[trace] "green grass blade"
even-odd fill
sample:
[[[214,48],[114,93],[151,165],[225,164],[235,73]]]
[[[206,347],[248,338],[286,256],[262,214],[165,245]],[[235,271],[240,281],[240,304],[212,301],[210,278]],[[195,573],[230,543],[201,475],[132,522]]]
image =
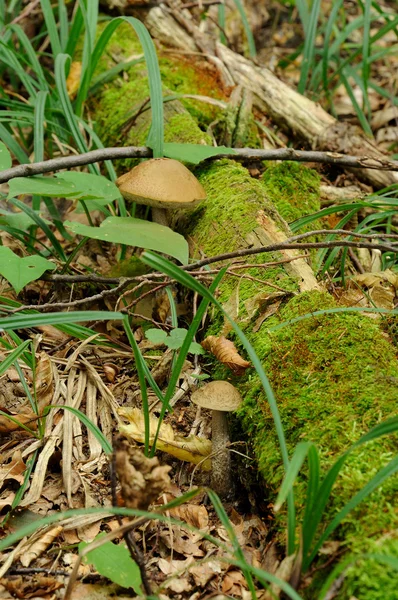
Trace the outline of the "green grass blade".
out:
[[[44,131],[45,113],[45,109],[48,93],[47,91],[39,91],[36,96],[35,102],[34,117],[34,158],[35,162],[38,162],[44,160]]]
[[[316,44],[317,26],[321,4],[321,0],[313,0],[309,22],[308,29],[305,33],[305,41],[304,46],[303,59],[301,67],[300,78],[298,86],[298,93],[304,94],[310,70],[313,66],[314,62]]]
[[[398,457],[395,457],[370,480],[367,485],[354,496],[335,517],[327,527],[319,539],[308,559],[308,563],[310,564],[317,554],[323,544],[340,524],[346,516],[370,494],[376,489],[389,477],[398,471]]]
[[[296,447],[293,455],[291,459],[280,489],[274,506],[274,512],[278,512],[285,501],[296,480],[298,474],[305,460],[310,449],[314,445],[310,442],[300,442]]]
[[[53,11],[50,0],[40,0],[41,7],[47,30],[50,40],[53,56],[55,57],[62,52],[62,50],[57,28],[55,19]]]
[[[84,45],[83,49],[82,68],[82,74],[89,68],[95,41],[98,18],[98,0],[78,0],[84,17],[83,5],[86,5],[86,11],[87,19],[85,23]]]
[[[295,4],[298,11],[299,15],[303,28],[305,36],[306,37],[307,37],[309,28],[310,28],[310,22],[309,24],[310,18],[308,4],[308,0],[295,0]]]
[[[64,53],[72,57],[73,59],[76,49],[77,45],[80,39],[82,30],[84,25],[84,21],[82,12],[80,6],[76,6],[74,12],[72,23],[71,22],[68,38],[66,47]]]
[[[36,450],[33,454],[28,460],[26,464],[26,469],[24,473],[24,479],[22,485],[18,489],[13,500],[11,507],[12,512],[19,504],[29,484],[31,474],[34,466],[36,462],[39,450]],[[3,522],[4,523],[7,519],[10,514],[9,512],[8,514]]]
[[[40,84],[41,90],[47,90],[48,86],[42,67],[35,51],[28,37],[25,33],[23,29],[17,24],[10,24],[9,26],[10,30],[14,32],[25,52],[29,60],[30,65],[38,80]]]
[[[88,418],[86,414],[77,409],[70,406],[62,405],[49,405],[46,409],[44,416],[53,408],[59,408],[67,410],[77,417],[83,424],[95,437],[100,444],[103,450],[107,455],[112,455],[113,449],[111,445],[100,429]]]
[[[254,38],[247,17],[246,12],[242,3],[241,0],[234,0],[235,5],[239,13],[245,33],[248,43],[250,57],[256,57],[257,53]]]
[[[350,99],[356,113],[358,119],[364,131],[368,136],[373,138],[373,133],[368,121],[356,98],[352,87],[346,75],[346,70],[344,70],[340,73],[340,77]]]
[[[234,554],[236,558],[242,566],[241,567],[253,599],[253,600],[257,600],[256,592],[252,576],[250,570],[247,569],[247,562],[238,540],[233,526],[218,496],[213,490],[209,489],[207,492],[210,500],[219,518],[227,533],[234,550]]]
[[[123,325],[130,344],[133,350],[138,377],[141,393],[142,406],[144,417],[144,448],[145,456],[149,456],[150,430],[150,419],[148,399],[148,393],[145,374],[145,370],[143,365],[144,361],[137,343],[132,332],[129,321],[128,316],[124,316],[123,321]]]
[[[66,85],[65,68],[67,63],[70,62],[70,57],[65,54],[58,54],[55,61],[55,77],[56,85],[65,118],[78,149],[82,153],[89,152],[84,138],[79,128],[77,119],[73,110],[67,91]],[[100,174],[99,168],[95,164],[87,166],[92,174]]]
[[[198,532],[196,529],[179,520],[171,518],[164,514],[153,512],[144,511],[136,509],[116,507],[108,506],[110,507],[101,507],[74,509],[70,509],[66,511],[62,511],[49,515],[44,518],[31,522],[19,528],[11,534],[0,540],[0,552],[11,546],[26,536],[29,536],[42,527],[67,519],[80,516],[95,515],[101,515],[108,516],[111,514],[134,518],[141,517],[150,520],[157,520],[167,524],[172,523],[192,530]],[[162,506],[162,512],[166,513],[170,510],[186,502],[189,502],[202,491],[200,488],[186,493],[166,504]],[[203,536],[216,545],[219,544],[218,540],[209,535],[204,532]],[[298,595],[294,600],[301,600]]]
[[[36,432],[29,428],[29,427],[22,423],[16,418],[0,409],[0,415],[8,419],[15,424],[21,429],[22,429],[26,431],[33,437],[37,437],[37,436]]]
[[[58,0],[58,9],[59,31],[60,41],[62,52],[66,52],[68,42],[69,28],[69,22],[68,17],[67,8],[65,4],[65,0]]]
[[[88,91],[93,74],[100,58],[103,53],[110,38],[119,25],[124,22],[129,23],[135,31],[143,48],[148,73],[152,111],[152,123],[147,143],[153,149],[154,157],[163,157],[163,151],[164,129],[162,87],[160,73],[156,51],[154,44],[146,28],[138,19],[131,17],[117,17],[108,24],[102,33],[94,48],[91,62],[89,68],[87,68],[83,76],[76,101],[76,113],[80,114],[81,108],[87,97]]]
[[[225,45],[227,44],[227,39],[224,32],[225,32],[226,23],[225,6],[224,2],[223,2],[218,5],[218,23],[220,30],[220,42]]]
[[[0,364],[0,376],[4,374],[25,351],[28,346],[32,343],[31,340],[27,340],[12,351]]]
[[[123,316],[122,313],[105,311],[74,311],[76,312],[64,313],[27,314],[18,314],[6,317],[1,317],[0,326],[2,330],[11,330],[29,328],[35,327],[41,325],[64,325],[70,323],[76,323],[90,321],[105,320],[122,320]]]
[[[324,91],[328,94],[328,80],[329,58],[331,55],[330,42],[333,30],[337,19],[338,13],[344,0],[339,0],[333,3],[333,5],[327,24],[325,31],[324,38],[324,44],[322,56],[322,78]],[[314,71],[311,83],[315,78],[315,69]],[[312,85],[311,84],[311,88],[314,89]]]
[[[4,125],[0,121],[0,138],[7,147],[9,151],[13,153],[21,165],[22,164],[28,164],[30,161],[28,156],[17,142],[16,142],[14,137]]]
[[[370,55],[370,38],[371,16],[371,12],[372,0],[364,0],[364,24],[363,29],[362,52],[362,76],[364,99],[364,108],[369,119],[371,115],[371,109],[368,94],[368,84],[370,76],[370,63],[369,59]]]
[[[55,252],[62,261],[66,261],[67,259],[62,246],[56,237],[53,232],[44,220],[39,216],[37,212],[21,201],[17,199],[10,199],[9,202],[24,212],[40,227],[52,244]]]

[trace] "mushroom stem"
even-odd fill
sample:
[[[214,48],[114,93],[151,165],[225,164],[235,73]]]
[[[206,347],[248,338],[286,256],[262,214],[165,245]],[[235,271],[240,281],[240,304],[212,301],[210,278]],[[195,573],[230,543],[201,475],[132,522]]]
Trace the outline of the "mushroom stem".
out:
[[[167,210],[163,208],[153,207],[152,208],[152,218],[153,222],[157,223],[164,226],[169,227],[169,222],[167,214]]]
[[[230,494],[232,489],[231,474],[231,464],[230,453],[228,447],[229,439],[227,417],[226,413],[222,411],[212,410],[212,461],[211,484],[212,489],[222,498],[226,497]]]

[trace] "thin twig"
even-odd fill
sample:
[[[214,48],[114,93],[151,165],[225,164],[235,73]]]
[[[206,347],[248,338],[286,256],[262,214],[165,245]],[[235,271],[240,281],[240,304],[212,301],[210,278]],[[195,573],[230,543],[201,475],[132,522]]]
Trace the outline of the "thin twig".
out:
[[[205,160],[210,161],[222,158],[230,158],[236,160],[260,160],[265,161],[286,160],[300,162],[314,162],[352,168],[363,168],[379,170],[398,171],[398,161],[392,161],[387,158],[378,158],[365,155],[361,157],[345,155],[339,153],[315,151],[302,151],[289,148],[285,148],[266,150],[246,148],[236,148],[233,154],[220,153]],[[126,146],[128,147],[114,147],[99,149],[76,155],[67,156],[34,163],[20,165],[0,172],[0,184],[16,177],[30,176],[90,164],[107,160],[114,160],[124,158],[149,158],[153,156],[152,148],[144,147]]]

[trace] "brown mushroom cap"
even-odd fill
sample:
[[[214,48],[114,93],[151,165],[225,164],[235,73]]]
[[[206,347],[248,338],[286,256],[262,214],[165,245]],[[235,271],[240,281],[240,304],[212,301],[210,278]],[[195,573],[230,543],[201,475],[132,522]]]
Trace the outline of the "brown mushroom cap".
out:
[[[156,158],[141,163],[128,172],[117,179],[116,183],[124,198],[142,204],[165,209],[180,208],[186,208],[194,206],[206,198],[206,192],[198,180],[183,164],[176,160],[165,158]]]
[[[220,380],[209,383],[200,388],[192,394],[191,399],[197,405],[211,410],[227,412],[236,410],[240,405],[242,401],[242,398],[238,390],[231,384],[225,381]]]

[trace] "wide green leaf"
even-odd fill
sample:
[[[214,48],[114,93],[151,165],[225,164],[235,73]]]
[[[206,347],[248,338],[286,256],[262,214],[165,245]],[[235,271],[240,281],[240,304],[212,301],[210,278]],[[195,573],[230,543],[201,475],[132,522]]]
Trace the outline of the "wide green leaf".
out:
[[[197,164],[204,160],[219,154],[236,154],[235,149],[223,146],[214,147],[198,144],[167,143],[166,143],[164,143],[164,156],[170,158],[193,164]]]
[[[3,170],[10,168],[12,165],[12,161],[11,156],[7,148],[4,143],[0,142],[0,171]]]
[[[85,557],[87,562],[93,564],[98,573],[124,588],[133,588],[134,592],[141,596],[143,591],[140,588],[142,582],[139,568],[136,562],[132,560],[129,552],[126,546],[122,543],[117,545],[109,541],[87,553]],[[81,542],[78,549],[82,549],[89,544]],[[102,534],[95,539],[99,539],[105,534]]]
[[[58,178],[62,180],[75,184],[80,191],[80,200],[85,200],[94,199],[97,201],[104,201],[104,203],[109,203],[116,199],[120,199],[121,195],[119,189],[113,182],[102,176],[74,171],[63,172]]]
[[[116,185],[103,176],[79,172],[70,171],[51,177],[25,177],[15,178],[10,181],[9,192],[8,198],[12,198],[21,194],[37,195],[47,197],[60,197],[75,198],[82,201],[93,200],[102,204],[108,204],[114,200],[121,197],[120,193]]]
[[[36,255],[21,258],[17,255],[9,248],[4,246],[0,246],[0,274],[7,279],[15,290],[17,294],[22,290],[25,285],[37,279],[47,270],[51,270],[55,269],[56,265],[43,257]]]
[[[21,231],[26,232],[29,228],[36,223],[26,214],[22,212],[12,212],[0,209],[0,226],[5,225]]]
[[[130,217],[107,217],[99,227],[93,227],[74,222],[66,221],[64,225],[77,234],[94,239],[120,244],[155,250],[164,253],[177,259],[183,264],[187,264],[189,254],[188,245],[184,237],[165,226],[143,220]]]

